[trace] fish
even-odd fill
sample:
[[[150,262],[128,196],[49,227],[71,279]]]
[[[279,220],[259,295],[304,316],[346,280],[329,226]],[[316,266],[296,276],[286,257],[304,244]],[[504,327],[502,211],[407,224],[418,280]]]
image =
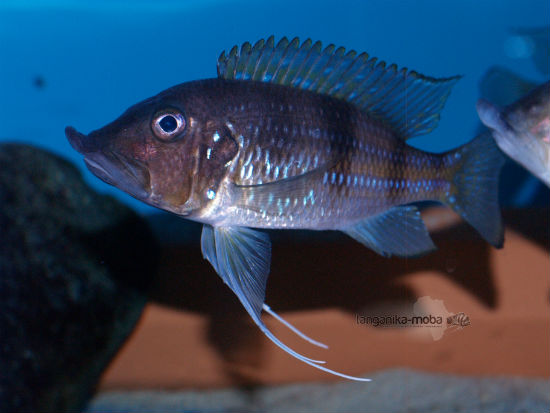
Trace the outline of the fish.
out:
[[[265,311],[310,343],[325,348],[329,347],[310,338],[279,316],[264,301],[271,260],[271,243],[263,229],[339,230],[383,256],[413,257],[435,250],[415,201],[433,200],[446,204],[463,217],[490,243],[501,248],[503,237],[497,193],[498,175],[504,159],[491,137],[482,136],[461,147],[441,154],[424,152],[406,143],[407,139],[429,132],[437,125],[442,108],[459,76],[435,79],[367,55],[330,44],[324,48],[319,41],[282,38],[276,44],[273,36],[222,52],[217,61],[217,77],[186,82],[170,88],[127,109],[117,120],[85,136],[69,125],[64,132],[72,147],[84,156],[85,165],[97,177],[148,204],[203,224],[200,250],[227,286],[233,291],[258,327],[272,342],[296,358],[316,368],[347,379],[366,381],[370,379],[346,375],[324,366],[325,361],[308,358],[282,343],[267,327],[261,316]]]
[[[524,167],[543,182],[546,186],[550,187],[550,81],[536,87],[526,95],[510,105],[501,108],[485,99],[479,99],[476,105],[477,112],[483,124],[490,129],[492,135],[500,149],[511,158]]]

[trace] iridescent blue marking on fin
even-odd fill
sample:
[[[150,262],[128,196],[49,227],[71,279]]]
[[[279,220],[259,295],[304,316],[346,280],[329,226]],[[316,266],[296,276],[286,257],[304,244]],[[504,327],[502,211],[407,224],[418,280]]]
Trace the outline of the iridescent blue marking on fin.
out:
[[[318,369],[343,378],[360,381],[371,381],[368,379],[355,377],[336,372],[320,365],[325,361],[311,359],[296,352],[280,341],[267,327],[261,319],[262,308],[302,338],[316,345],[323,347],[325,345],[309,338],[279,316],[264,304],[266,283],[269,271],[271,252],[271,245],[267,234],[244,227],[212,227],[204,224],[201,241],[201,247],[203,255],[212,265],[222,279],[237,296],[260,330],[276,345],[299,360]]]
[[[228,79],[249,80],[275,83],[328,95],[350,102],[365,111],[374,113],[384,119],[405,139],[427,133],[437,126],[439,116],[453,85],[459,80],[459,76],[438,79],[425,76],[405,68],[399,69],[395,64],[389,65],[365,53],[358,54],[352,50],[347,52],[343,47],[336,47],[332,44],[323,49],[320,41],[313,43],[309,38],[300,45],[299,39],[295,38],[290,41],[284,36],[275,46],[274,37],[270,36],[267,40],[259,40],[253,47],[247,42],[240,47],[235,46],[228,53],[222,52],[217,63],[218,77]]]
[[[421,255],[430,252],[436,248],[431,239],[419,213],[418,209],[414,206],[399,206],[393,208],[386,212],[371,218],[366,219],[355,225],[341,230],[369,248],[384,256],[389,256],[394,255],[404,257],[409,257]]]

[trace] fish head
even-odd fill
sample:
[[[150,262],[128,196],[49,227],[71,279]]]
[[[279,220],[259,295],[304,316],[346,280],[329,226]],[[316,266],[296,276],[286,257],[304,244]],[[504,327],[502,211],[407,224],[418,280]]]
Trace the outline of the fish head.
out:
[[[217,121],[211,110],[212,106],[195,87],[189,88],[184,84],[172,88],[154,97],[132,106],[117,119],[102,128],[85,135],[70,126],[65,129],[66,136],[73,148],[83,155],[86,166],[97,177],[148,204],[184,216],[191,216],[207,206],[215,197],[232,161],[238,153],[238,144],[224,124]]]
[[[482,122],[492,130],[492,135],[500,149],[514,160],[519,163],[550,186],[550,81],[537,87],[530,93],[512,104],[502,109],[482,99],[477,102],[477,111]]]

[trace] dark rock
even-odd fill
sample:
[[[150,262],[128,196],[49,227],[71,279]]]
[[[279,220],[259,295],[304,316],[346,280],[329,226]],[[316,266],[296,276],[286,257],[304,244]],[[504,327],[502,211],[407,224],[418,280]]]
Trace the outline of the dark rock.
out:
[[[148,281],[154,273],[158,251],[148,227],[135,213],[110,197],[97,194],[85,184],[78,170],[66,161],[39,149],[24,145],[4,144],[0,146],[0,411],[43,411],[80,410],[84,408],[102,372],[135,326],[145,303]]]

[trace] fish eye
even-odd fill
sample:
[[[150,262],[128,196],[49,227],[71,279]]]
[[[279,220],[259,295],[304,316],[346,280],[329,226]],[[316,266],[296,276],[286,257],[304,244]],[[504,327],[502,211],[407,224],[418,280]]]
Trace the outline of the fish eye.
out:
[[[186,122],[183,113],[175,109],[169,109],[157,112],[153,118],[152,125],[152,129],[155,136],[162,141],[170,141],[181,135],[181,133],[185,130]]]

